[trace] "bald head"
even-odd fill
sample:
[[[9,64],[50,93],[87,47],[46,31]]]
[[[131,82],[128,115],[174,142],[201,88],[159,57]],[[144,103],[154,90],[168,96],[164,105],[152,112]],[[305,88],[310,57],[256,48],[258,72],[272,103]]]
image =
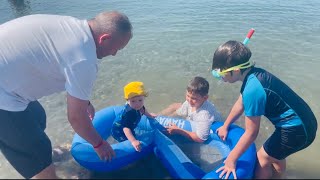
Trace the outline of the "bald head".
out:
[[[120,36],[130,34],[131,34],[132,37],[132,26],[127,16],[119,12],[115,11],[110,11],[112,12],[104,12],[100,13],[94,18],[90,20],[89,19],[89,24],[93,32],[94,36],[98,36],[105,33],[109,34],[113,34],[115,33]]]
[[[88,23],[91,29],[94,40],[96,45],[97,57],[99,59],[111,55],[116,55],[117,51],[123,49],[127,45],[129,41],[132,37],[132,26],[127,16],[123,14],[116,11],[109,12],[104,12],[100,13],[94,18],[88,21]]]

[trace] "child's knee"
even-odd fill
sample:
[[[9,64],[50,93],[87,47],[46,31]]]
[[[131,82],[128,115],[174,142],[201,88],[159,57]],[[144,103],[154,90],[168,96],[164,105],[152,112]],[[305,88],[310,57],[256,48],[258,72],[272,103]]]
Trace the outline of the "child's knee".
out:
[[[258,161],[261,166],[264,165],[271,164],[271,159],[270,159],[268,154],[267,154],[263,148],[261,148],[257,153],[257,155]]]
[[[258,165],[262,168],[272,168],[272,166],[274,167],[273,169],[278,172],[284,172],[285,170],[285,160],[280,160],[276,159],[269,155],[267,153],[264,149],[263,146],[257,153]]]
[[[272,164],[274,168],[274,171],[279,174],[283,174],[286,170],[286,160],[284,159],[285,160],[280,160],[276,162],[275,162]]]

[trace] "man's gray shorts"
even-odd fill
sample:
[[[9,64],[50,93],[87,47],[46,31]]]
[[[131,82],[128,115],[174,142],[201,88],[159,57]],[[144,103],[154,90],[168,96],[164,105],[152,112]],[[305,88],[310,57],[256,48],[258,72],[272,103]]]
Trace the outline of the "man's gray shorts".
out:
[[[48,137],[44,131],[46,127],[46,116],[45,111],[41,105],[38,101],[34,101],[29,103],[28,107],[24,111],[14,112],[2,110],[0,108],[0,148],[2,152],[6,158],[15,169],[25,178],[31,178],[40,172],[47,167],[52,163],[52,150],[51,143]]]

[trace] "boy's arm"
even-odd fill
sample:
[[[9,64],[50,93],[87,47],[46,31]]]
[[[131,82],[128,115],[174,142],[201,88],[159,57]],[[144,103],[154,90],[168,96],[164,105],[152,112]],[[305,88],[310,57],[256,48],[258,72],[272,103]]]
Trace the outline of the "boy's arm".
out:
[[[223,126],[225,126],[227,128],[235,121],[241,116],[244,111],[244,109],[242,100],[242,96],[241,94],[233,106],[226,120],[225,121]]]
[[[123,131],[124,133],[127,138],[131,143],[136,150],[136,151],[140,151],[141,150],[140,141],[137,140],[134,136],[129,128],[125,127],[124,126]]]
[[[235,160],[239,158],[244,152],[255,140],[258,135],[259,131],[260,125],[261,116],[257,116],[247,117],[246,115],[245,120],[245,131],[244,133],[239,140],[235,147],[230,153],[229,155],[230,159],[234,159]]]
[[[165,109],[158,113],[159,115],[168,116],[177,116],[176,110],[180,108],[182,105],[182,103],[174,103],[170,105]]]
[[[193,141],[201,143],[205,141],[201,139],[200,139],[196,133],[195,132],[191,132],[180,128],[174,124],[172,123],[170,124],[168,125],[170,126],[166,126],[166,131],[170,134],[179,134],[188,138]]]
[[[261,116],[257,116],[247,117],[246,115],[245,120],[245,131],[234,148],[230,153],[224,162],[225,165],[217,170],[217,172],[222,171],[219,176],[219,177],[223,177],[223,175],[227,175],[225,178],[227,179],[228,174],[235,172],[236,168],[236,164],[238,159],[248,148],[255,140],[258,135],[259,131],[260,125]]]
[[[216,131],[216,132],[220,138],[224,141],[225,141],[228,133],[229,126],[240,117],[244,110],[243,104],[242,101],[242,95],[240,95],[238,99],[233,106],[228,116],[223,125],[224,126],[219,127]]]
[[[129,128],[125,127],[124,126],[123,131],[128,140],[131,142],[135,141],[136,139]]]

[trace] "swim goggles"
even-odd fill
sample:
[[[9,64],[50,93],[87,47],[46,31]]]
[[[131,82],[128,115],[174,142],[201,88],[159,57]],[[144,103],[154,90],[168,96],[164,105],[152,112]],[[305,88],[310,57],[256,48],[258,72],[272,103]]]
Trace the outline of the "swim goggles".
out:
[[[222,71],[219,70],[221,69],[215,69],[211,71],[213,72],[211,72],[213,76],[214,77],[220,80],[229,72],[237,69],[243,69],[248,68],[254,65],[256,63],[249,61],[247,62],[246,62],[242,64],[235,66],[232,67]]]

